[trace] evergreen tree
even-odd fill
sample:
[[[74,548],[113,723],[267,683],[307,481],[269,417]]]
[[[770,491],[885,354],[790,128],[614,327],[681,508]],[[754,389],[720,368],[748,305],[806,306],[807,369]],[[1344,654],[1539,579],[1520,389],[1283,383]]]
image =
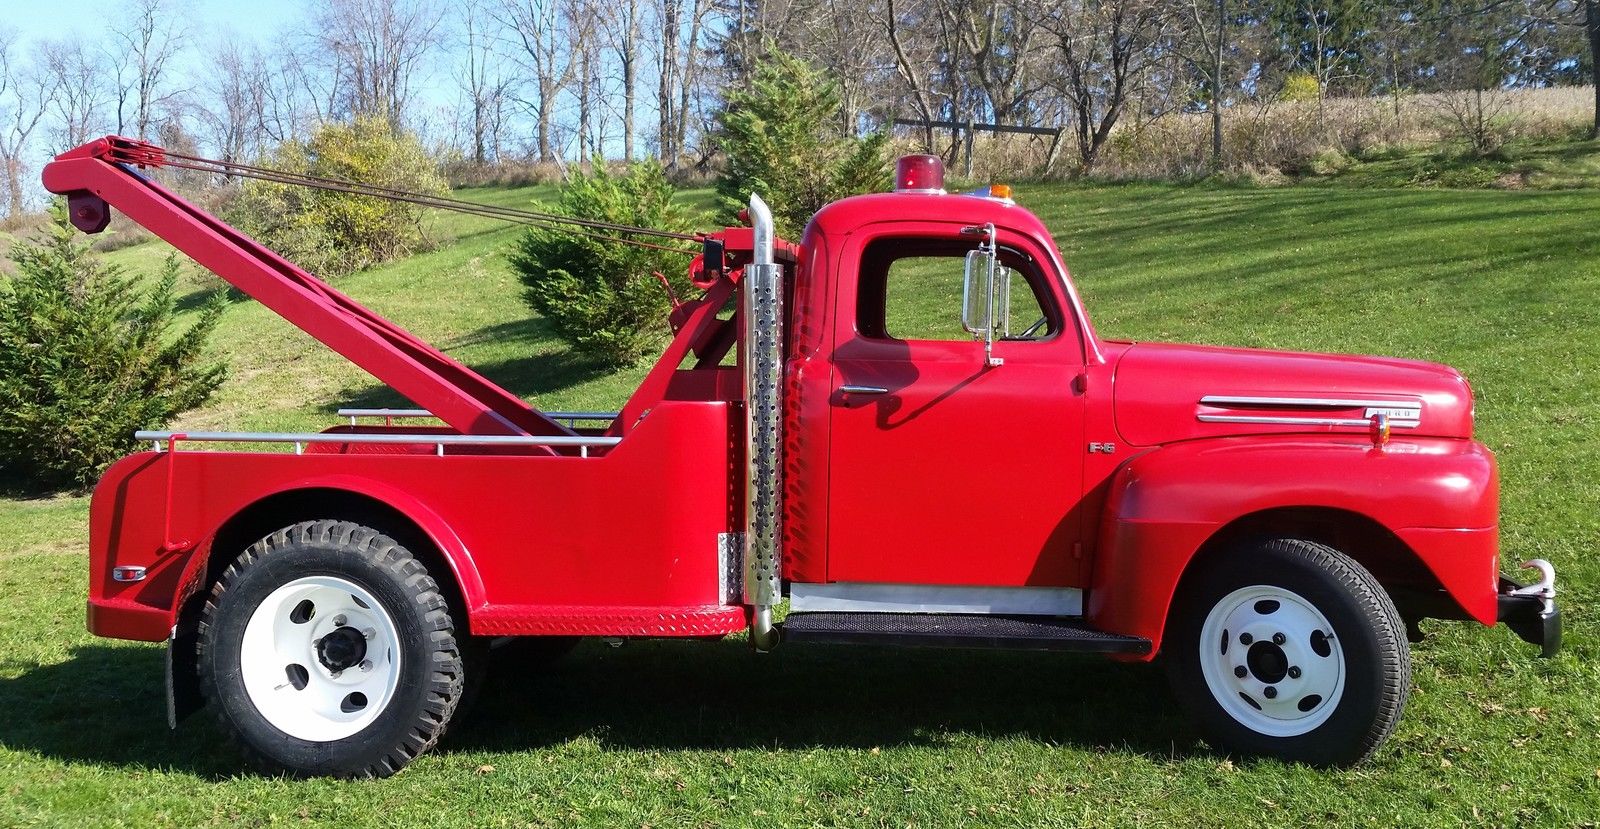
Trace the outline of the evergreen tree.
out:
[[[823,205],[848,195],[886,189],[890,179],[885,156],[888,134],[880,131],[862,139],[839,134],[840,102],[835,83],[803,61],[769,48],[765,59],[756,67],[748,87],[727,92],[727,106],[720,116],[720,145],[727,158],[726,169],[716,185],[720,202],[729,221],[748,204],[750,193],[757,193],[771,206],[779,233],[793,236]]]
[[[688,293],[687,257],[670,252],[606,241],[591,233],[545,226],[529,228],[519,238],[509,260],[525,286],[525,299],[577,353],[608,369],[632,364],[655,347],[667,329],[668,299],[655,274],[667,279],[679,296]],[[658,162],[633,163],[622,176],[608,173],[602,160],[596,157],[592,175],[578,174],[563,190],[555,211],[574,217],[677,232],[692,231],[693,219],[673,203],[674,190]]]
[[[10,253],[17,273],[0,279],[0,472],[10,485],[42,490],[88,485],[112,462],[135,447],[134,431],[161,427],[177,415],[203,403],[223,380],[224,366],[202,360],[205,344],[223,310],[220,293],[202,309],[196,322],[180,333],[173,332],[178,261],[173,254],[152,283],[99,261],[79,238],[59,202],[52,212],[52,224],[42,240],[17,243]]]

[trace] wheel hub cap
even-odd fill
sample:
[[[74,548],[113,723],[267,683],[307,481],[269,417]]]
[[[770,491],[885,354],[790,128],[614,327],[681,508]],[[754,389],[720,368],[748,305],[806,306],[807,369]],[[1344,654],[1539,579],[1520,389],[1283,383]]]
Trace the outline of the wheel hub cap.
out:
[[[366,658],[367,646],[365,638],[360,631],[348,626],[344,626],[336,629],[324,637],[315,645],[319,662],[331,672],[339,672],[360,664]]]
[[[1337,707],[1345,685],[1345,657],[1328,619],[1315,605],[1294,592],[1278,586],[1258,585],[1235,590],[1217,602],[1204,620],[1199,647],[1201,672],[1214,699],[1234,720],[1259,733],[1279,737],[1302,735],[1325,723]]]
[[[240,672],[249,700],[268,723],[291,737],[314,742],[328,742],[347,738],[365,729],[382,713],[397,691],[401,667],[400,637],[394,619],[367,589],[348,579],[336,576],[310,576],[292,580],[273,591],[253,610],[240,645]]]

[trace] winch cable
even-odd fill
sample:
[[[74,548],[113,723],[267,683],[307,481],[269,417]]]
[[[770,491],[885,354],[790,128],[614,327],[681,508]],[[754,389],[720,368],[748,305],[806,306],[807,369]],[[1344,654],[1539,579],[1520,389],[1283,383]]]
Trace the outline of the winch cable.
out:
[[[408,203],[531,226],[558,224],[636,235],[687,241],[700,241],[703,235],[676,232],[486,204],[368,184],[187,155],[168,151],[157,158],[128,158],[126,163],[177,168],[212,174],[245,178]],[[692,256],[696,251],[634,239],[569,229],[567,233],[591,239]]]

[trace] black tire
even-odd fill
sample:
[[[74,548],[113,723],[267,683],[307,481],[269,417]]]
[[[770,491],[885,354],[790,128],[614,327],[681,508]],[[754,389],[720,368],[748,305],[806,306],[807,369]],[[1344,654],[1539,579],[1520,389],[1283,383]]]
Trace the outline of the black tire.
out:
[[[1384,589],[1366,569],[1342,553],[1324,545],[1297,539],[1275,539],[1242,544],[1213,558],[1205,569],[1184,578],[1169,621],[1163,649],[1174,691],[1208,741],[1218,749],[1322,766],[1350,766],[1368,759],[1394,729],[1404,707],[1412,678],[1404,623]],[[1314,631],[1305,647],[1270,634],[1273,644],[1226,628],[1226,622],[1245,622],[1235,627],[1304,629],[1272,621],[1282,606],[1269,599],[1253,600],[1249,589],[1260,586],[1281,592],[1292,610],[1282,619],[1309,618],[1292,597],[1303,599],[1332,627],[1333,637],[1320,637]],[[1322,697],[1295,683],[1325,681],[1342,669],[1342,692]],[[1201,641],[1203,627],[1215,608],[1222,632],[1217,642]],[[1236,694],[1241,702],[1228,701],[1240,714],[1230,713],[1208,683],[1205,671],[1210,670],[1222,694]],[[1305,719],[1294,723],[1292,710],[1286,725],[1272,719],[1291,702]],[[1269,729],[1292,730],[1310,726],[1303,734],[1265,733]],[[1303,658],[1313,666],[1308,669],[1288,665]],[[1331,668],[1317,660],[1338,659]]]
[[[446,600],[422,563],[392,538],[353,523],[325,520],[301,523],[278,530],[247,548],[226,570],[210,592],[199,624],[198,657],[202,690],[223,728],[257,765],[298,775],[349,777],[391,776],[435,744],[451,719],[463,691],[465,672],[457,633]],[[315,741],[292,736],[269,721],[248,694],[242,657],[246,629],[256,611],[281,587],[307,577],[330,577],[354,584],[376,601],[393,625],[395,660],[393,693],[373,718],[357,732],[337,739]]]

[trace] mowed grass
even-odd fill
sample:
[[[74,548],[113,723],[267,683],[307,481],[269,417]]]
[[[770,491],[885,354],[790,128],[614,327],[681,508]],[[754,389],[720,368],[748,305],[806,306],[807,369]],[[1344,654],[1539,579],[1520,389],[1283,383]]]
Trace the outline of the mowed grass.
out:
[[[1568,643],[1558,659],[1542,660],[1505,630],[1430,621],[1428,639],[1414,647],[1415,687],[1400,729],[1370,765],[1342,772],[1225,757],[1203,746],[1174,705],[1159,668],[1035,654],[786,647],[758,657],[743,642],[586,644],[548,673],[502,663],[477,712],[439,749],[388,781],[343,782],[262,777],[244,768],[205,716],[165,730],[159,647],[92,639],[83,630],[85,498],[0,501],[0,825],[856,826],[1311,825],[1593,825],[1600,820],[1600,674],[1593,621],[1600,564],[1600,191],[1522,192],[1293,187],[1269,190],[1141,185],[1092,188],[1021,186],[1018,197],[1053,227],[1101,336],[1399,355],[1446,362],[1463,369],[1475,384],[1480,437],[1500,453],[1505,557],[1546,556],[1559,567]],[[341,281],[339,286],[546,408],[616,406],[640,374],[603,375],[572,359],[524,309],[501,253],[514,231],[453,217],[436,225],[443,249]],[[258,305],[231,304],[217,339],[234,375],[213,404],[184,418],[183,428],[296,429],[326,425],[339,405],[402,402]],[[483,191],[472,196],[511,204],[529,191]],[[154,246],[116,252],[153,261]]]

